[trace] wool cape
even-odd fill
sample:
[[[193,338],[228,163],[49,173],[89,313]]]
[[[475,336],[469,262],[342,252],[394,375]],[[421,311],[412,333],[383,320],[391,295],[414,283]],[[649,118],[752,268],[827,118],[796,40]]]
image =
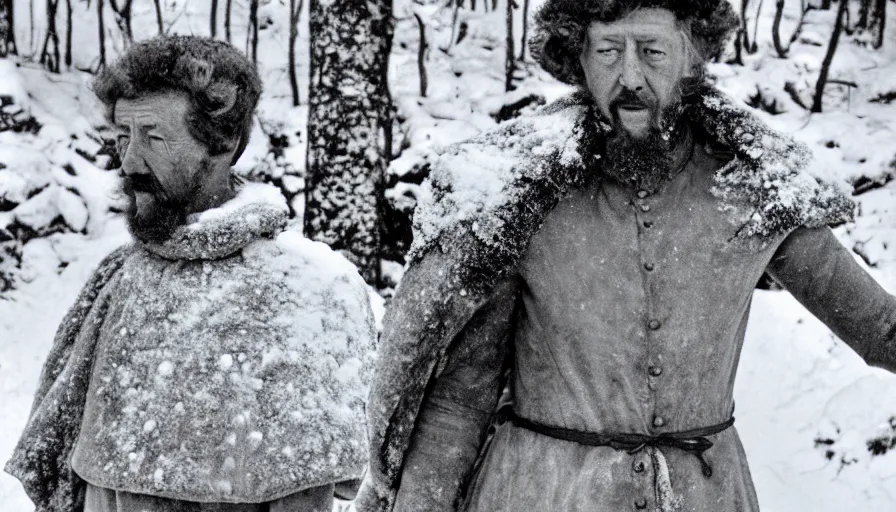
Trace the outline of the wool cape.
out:
[[[39,512],[76,512],[83,509],[85,481],[103,488],[194,502],[266,503],[308,488],[358,478],[367,462],[365,407],[376,333],[366,287],[353,265],[325,245],[284,230],[288,211],[282,195],[271,185],[243,184],[235,198],[216,208],[199,213],[163,243],[136,242],[118,249],[103,261],[61,323],[41,376],[28,423],[5,470],[20,480]]]
[[[550,104],[533,115],[522,117],[474,138],[447,148],[434,165],[427,191],[415,211],[413,244],[409,256],[409,266],[386,314],[368,412],[371,452],[369,469],[355,503],[359,512],[391,512],[399,485],[405,455],[414,433],[416,418],[431,382],[443,371],[452,342],[479,309],[502,289],[501,283],[514,272],[530,241],[547,215],[569,191],[601,178],[600,149],[610,131],[586,93],[579,92]],[[773,130],[715,89],[707,87],[696,95],[685,111],[689,121],[708,136],[712,145],[732,154],[730,162],[715,172],[713,192],[722,200],[722,210],[746,211],[748,220],[730,241],[735,250],[754,251],[768,246],[775,237],[801,227],[836,225],[852,220],[855,205],[835,187],[806,173],[810,154],[807,147]]]

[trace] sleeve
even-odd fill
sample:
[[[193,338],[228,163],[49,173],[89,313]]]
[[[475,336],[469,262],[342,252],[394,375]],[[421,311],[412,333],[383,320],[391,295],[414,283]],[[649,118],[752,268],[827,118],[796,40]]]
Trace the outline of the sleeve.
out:
[[[767,269],[770,275],[864,359],[870,365],[896,372],[896,297],[886,292],[855,260],[850,252],[840,244],[830,229],[826,228],[799,228],[786,238],[772,259]]]
[[[421,407],[421,411],[405,461],[395,505],[394,512],[428,512],[453,511],[472,470],[501,392],[502,378],[516,297],[510,286],[499,287],[494,297],[480,309],[455,339],[447,356],[447,362],[442,372],[434,381]]]

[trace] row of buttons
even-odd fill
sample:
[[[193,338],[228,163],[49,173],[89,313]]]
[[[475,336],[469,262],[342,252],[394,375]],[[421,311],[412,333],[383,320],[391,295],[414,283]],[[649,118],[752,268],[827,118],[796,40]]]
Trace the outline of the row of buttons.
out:
[[[658,377],[662,375],[663,369],[659,366],[652,365],[648,367],[648,374],[652,377]],[[656,319],[651,319],[646,326],[651,330],[656,331],[662,327],[662,323]],[[666,423],[663,417],[658,415],[653,417],[653,427],[658,428],[663,427]],[[634,502],[637,509],[645,509],[648,503],[642,498]],[[651,207],[648,203],[639,202],[639,208],[642,212],[646,213],[651,211]],[[643,200],[650,195],[649,191],[642,189],[636,192],[638,198]],[[639,461],[635,463],[633,470],[639,473],[644,471],[644,463]],[[654,263],[646,261],[643,265],[644,269],[649,272],[656,268]],[[650,220],[643,220],[642,224],[647,230],[654,226],[654,222]]]

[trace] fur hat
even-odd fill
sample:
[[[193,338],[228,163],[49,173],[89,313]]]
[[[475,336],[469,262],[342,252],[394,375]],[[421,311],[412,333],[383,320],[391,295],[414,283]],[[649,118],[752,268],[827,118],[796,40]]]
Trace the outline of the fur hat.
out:
[[[739,25],[738,18],[728,0],[547,0],[536,14],[533,35],[529,42],[532,55],[543,68],[560,81],[573,85],[584,85],[584,73],[579,60],[588,26],[594,21],[607,22],[615,21],[640,8],[662,8],[671,11],[676,18],[689,26],[693,41],[704,62],[721,53],[730,35]]]
[[[157,37],[132,45],[117,62],[101,71],[93,83],[93,89],[106,108],[106,118],[113,123],[115,103],[121,98],[132,99],[158,92],[183,91],[190,97],[191,109],[185,114],[191,134],[208,147],[210,155],[222,154],[233,148],[233,141],[238,141],[233,161],[237,160],[248,142],[253,122],[252,117],[262,90],[261,81],[253,64],[240,52],[226,42],[203,37],[175,35]]]

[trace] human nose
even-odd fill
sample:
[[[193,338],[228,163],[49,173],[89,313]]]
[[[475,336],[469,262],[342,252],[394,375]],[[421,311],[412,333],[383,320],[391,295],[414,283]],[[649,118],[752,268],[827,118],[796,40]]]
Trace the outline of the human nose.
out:
[[[122,165],[122,172],[127,175],[137,174],[143,172],[143,167],[142,160],[139,155],[139,141],[131,139],[123,146],[123,154],[120,154]]]
[[[620,76],[620,85],[631,90],[639,90],[643,88],[645,83],[644,75],[641,62],[636,49],[632,46],[628,46],[623,56],[622,68],[622,72]]]

